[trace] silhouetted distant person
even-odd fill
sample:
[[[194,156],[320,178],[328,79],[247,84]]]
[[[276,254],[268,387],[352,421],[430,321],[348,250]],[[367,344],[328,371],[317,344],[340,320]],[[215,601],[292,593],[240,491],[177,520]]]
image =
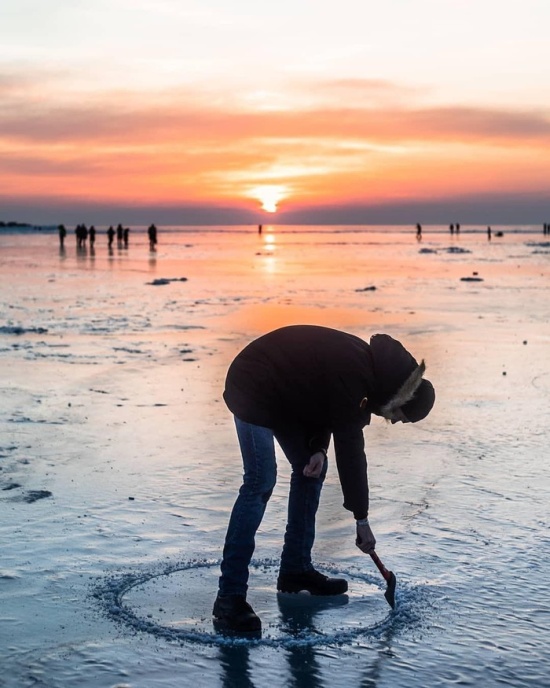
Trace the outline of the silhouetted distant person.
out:
[[[422,238],[422,227],[420,223],[417,223],[416,228],[416,237],[419,242]]]
[[[123,239],[124,245],[127,249],[128,246],[129,240],[129,233],[130,229],[128,228],[124,228],[123,233]]]
[[[123,235],[124,231],[122,225],[119,223],[117,226],[116,232],[117,236],[117,241],[120,245],[122,243],[123,239]]]
[[[61,223],[58,227],[59,239],[61,249],[62,248],[64,248],[64,243],[67,232],[66,227],[62,224]]]
[[[259,224],[258,227],[258,234],[262,234],[262,230],[263,230],[262,224]]]
[[[460,230],[460,223],[456,223],[455,228],[456,234],[459,234]]]
[[[544,222],[543,229],[543,234],[546,235],[547,235],[548,231],[548,225],[545,223]]]
[[[157,238],[157,229],[155,225],[156,224],[151,224],[148,229],[148,233],[150,249],[152,251],[156,250]]]
[[[77,241],[77,248],[84,248],[86,241],[88,237],[88,230],[85,224],[80,224],[75,228],[75,232]]]
[[[488,226],[487,229],[487,237],[489,241],[491,240],[492,236],[492,230],[490,226]]]
[[[90,246],[93,247],[95,242],[96,232],[95,226],[92,225],[89,229],[88,234],[90,241]]]
[[[451,236],[452,235],[454,235],[454,224],[450,224],[449,228]]]
[[[115,233],[113,226],[110,226],[107,231],[108,241],[108,247],[111,248],[113,244]]]

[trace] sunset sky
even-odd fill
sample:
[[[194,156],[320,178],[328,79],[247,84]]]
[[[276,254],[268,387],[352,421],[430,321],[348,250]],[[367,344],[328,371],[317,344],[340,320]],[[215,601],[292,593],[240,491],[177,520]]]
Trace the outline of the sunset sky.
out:
[[[550,221],[550,2],[546,0],[320,0],[2,0],[0,7],[0,219],[40,222],[229,223],[402,223],[427,222],[534,223]]]

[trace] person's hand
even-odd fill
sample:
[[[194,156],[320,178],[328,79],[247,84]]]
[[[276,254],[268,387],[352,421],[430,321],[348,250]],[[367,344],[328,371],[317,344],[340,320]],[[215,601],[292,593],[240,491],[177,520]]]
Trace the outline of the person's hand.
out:
[[[303,468],[303,474],[305,477],[316,478],[320,477],[324,464],[326,456],[324,452],[318,451],[310,457],[308,464]]]
[[[369,524],[361,524],[357,523],[357,532],[356,545],[359,549],[365,553],[369,553],[370,551],[374,550],[376,544],[376,540],[371,529]]]

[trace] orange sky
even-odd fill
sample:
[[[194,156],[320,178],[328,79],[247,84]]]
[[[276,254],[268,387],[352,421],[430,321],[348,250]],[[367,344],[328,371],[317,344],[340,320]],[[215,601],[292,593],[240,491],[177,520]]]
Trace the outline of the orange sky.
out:
[[[292,217],[292,212],[328,206],[340,209],[343,224],[351,207],[368,207],[389,208],[408,203],[427,208],[435,202],[468,210],[468,199],[487,199],[487,212],[501,197],[538,210],[549,197],[550,109],[547,73],[536,60],[538,49],[546,54],[547,38],[539,23],[550,16],[545,3],[529,0],[517,5],[517,14],[504,12],[496,1],[437,3],[419,0],[413,12],[391,23],[391,9],[403,11],[403,2],[391,0],[383,10],[373,3],[345,0],[312,21],[312,3],[281,3],[278,13],[258,9],[249,17],[250,3],[238,0],[230,13],[220,2],[216,14],[193,2],[115,0],[95,6],[51,0],[58,13],[42,14],[37,0],[8,0],[0,30],[0,220],[6,211],[26,211],[32,221],[47,208],[135,207],[174,208],[174,222],[185,207],[212,209],[231,209],[245,219],[262,216],[261,210],[278,210],[278,218]],[[345,7],[370,26],[377,20],[382,36],[342,21]],[[489,34],[490,9],[500,8],[501,26]],[[285,15],[293,28],[290,36],[274,31]],[[468,13],[476,17],[475,29],[468,30]],[[483,35],[484,45],[468,40]],[[184,33],[178,44],[176,26]]]

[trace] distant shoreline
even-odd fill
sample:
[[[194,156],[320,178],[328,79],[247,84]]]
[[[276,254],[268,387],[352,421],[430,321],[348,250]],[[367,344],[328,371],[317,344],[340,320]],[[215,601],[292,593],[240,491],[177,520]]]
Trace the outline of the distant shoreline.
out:
[[[31,228],[35,226],[29,223],[28,223],[13,221],[4,222],[6,221],[0,221],[0,228],[8,227],[9,228]]]
[[[278,224],[272,223],[264,226],[265,232],[276,231],[283,233],[310,233],[314,232],[325,233],[385,233],[414,234],[416,229],[413,223],[409,225],[397,224],[351,224],[347,225],[335,224]],[[192,232],[215,233],[232,233],[237,232],[246,234],[257,231],[257,225],[241,224],[225,224],[203,225],[192,224],[170,225],[156,225],[164,233],[183,233]],[[0,235],[28,233],[57,233],[60,225],[41,225],[19,222],[0,222]],[[543,234],[543,226],[536,224],[527,224],[523,226],[516,224],[492,224],[492,229],[503,233],[533,235]],[[423,233],[430,235],[439,234],[450,234],[448,227],[441,224],[423,224],[422,229]],[[461,225],[460,234],[485,234],[488,226],[484,224]],[[130,225],[131,231],[139,234],[147,232],[147,225]],[[107,231],[108,225],[95,225],[96,231],[102,235]],[[75,231],[73,225],[65,225],[68,235],[72,235]]]

